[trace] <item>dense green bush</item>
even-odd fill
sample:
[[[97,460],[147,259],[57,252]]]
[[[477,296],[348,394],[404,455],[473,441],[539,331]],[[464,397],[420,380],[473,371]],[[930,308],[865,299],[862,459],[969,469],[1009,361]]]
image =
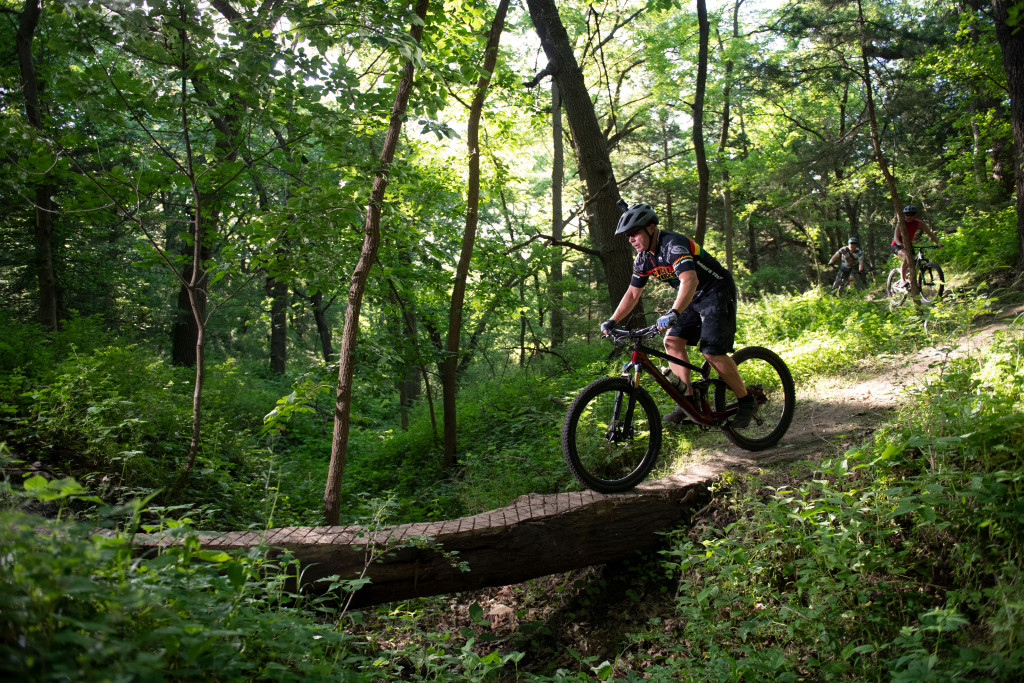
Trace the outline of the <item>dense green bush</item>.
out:
[[[1018,253],[1017,228],[1017,218],[1015,209],[1011,206],[1000,211],[980,212],[963,217],[955,232],[940,237],[944,247],[936,257],[944,264],[948,263],[960,272],[989,273],[1012,267],[1016,261]]]

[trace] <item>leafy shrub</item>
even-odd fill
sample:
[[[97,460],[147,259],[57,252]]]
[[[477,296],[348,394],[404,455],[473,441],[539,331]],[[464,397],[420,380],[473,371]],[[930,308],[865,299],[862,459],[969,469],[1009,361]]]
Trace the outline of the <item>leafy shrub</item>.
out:
[[[806,283],[806,276],[798,269],[789,267],[773,266],[767,266],[738,279],[737,285],[746,297],[753,298],[761,294],[780,294],[796,292],[804,287]]]
[[[148,558],[133,559],[129,534],[90,537],[88,528],[49,521],[18,513],[4,512],[0,514],[0,545],[6,549],[0,561],[0,624],[5,637],[0,640],[0,671],[23,680],[256,680],[371,680],[359,671],[366,659],[344,632],[313,617],[313,605],[299,601],[285,587],[298,570],[286,558],[268,561],[265,548],[243,556],[199,549],[196,533],[184,523],[171,523],[168,533],[179,542]]]
[[[942,261],[947,261],[961,272],[986,273],[1012,267],[1016,261],[1018,253],[1017,230],[1016,222],[1017,218],[1015,209],[1011,206],[997,212],[982,212],[964,217],[954,233],[942,236],[943,248],[938,255]]]

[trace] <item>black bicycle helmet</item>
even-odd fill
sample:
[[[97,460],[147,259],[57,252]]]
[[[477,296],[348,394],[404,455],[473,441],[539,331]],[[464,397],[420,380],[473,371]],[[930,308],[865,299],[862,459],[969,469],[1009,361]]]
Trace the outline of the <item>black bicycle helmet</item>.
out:
[[[657,214],[649,204],[644,203],[640,203],[631,206],[623,212],[619,219],[615,233],[617,235],[626,233],[636,228],[641,228],[651,224],[657,224],[658,220]]]
[[[849,243],[854,244],[859,244],[859,240],[856,236],[851,236],[848,241]]]
[[[905,214],[911,213],[916,214],[917,211],[916,206],[912,205],[908,205],[904,207],[903,212]]]

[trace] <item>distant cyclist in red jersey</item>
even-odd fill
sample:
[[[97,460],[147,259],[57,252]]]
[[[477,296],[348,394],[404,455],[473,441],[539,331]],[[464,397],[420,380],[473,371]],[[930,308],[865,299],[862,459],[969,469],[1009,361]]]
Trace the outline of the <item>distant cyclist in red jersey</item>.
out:
[[[915,236],[919,229],[923,229],[939,249],[942,245],[935,234],[926,223],[916,218],[916,208],[913,204],[903,208],[908,234],[912,247]],[[892,253],[898,256],[901,260],[901,273],[903,281],[909,280],[909,266],[908,255],[909,249],[905,249],[902,243],[902,237],[897,223],[892,244]]]

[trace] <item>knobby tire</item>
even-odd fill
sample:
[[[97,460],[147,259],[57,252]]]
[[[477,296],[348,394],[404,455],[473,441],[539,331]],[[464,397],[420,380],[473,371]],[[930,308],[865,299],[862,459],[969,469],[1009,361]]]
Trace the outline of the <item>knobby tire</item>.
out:
[[[603,493],[615,493],[632,489],[648,475],[654,466],[661,448],[662,434],[661,416],[653,399],[645,389],[633,387],[627,379],[620,377],[605,377],[594,381],[583,389],[570,405],[562,426],[562,450],[569,469],[582,486]],[[617,399],[621,405],[617,422],[613,425],[612,416]],[[632,414],[627,421],[627,412],[631,396],[633,400]]]
[[[886,293],[893,305],[901,305],[906,298],[907,292],[905,288],[900,285],[902,278],[901,270],[895,267],[889,274],[886,286]]]
[[[722,428],[727,438],[735,445],[750,451],[759,451],[775,446],[785,434],[793,419],[796,401],[794,381],[787,365],[777,354],[763,347],[751,346],[737,351],[733,356],[741,378],[751,393],[762,393],[766,400],[759,405],[749,425],[744,428],[737,428],[728,423]],[[716,383],[715,400],[716,412],[726,411],[729,396],[735,401],[735,396],[720,383]]]
[[[944,292],[944,275],[940,266],[937,263],[929,262],[919,268],[919,288],[922,300],[926,303],[931,303],[941,298]]]

